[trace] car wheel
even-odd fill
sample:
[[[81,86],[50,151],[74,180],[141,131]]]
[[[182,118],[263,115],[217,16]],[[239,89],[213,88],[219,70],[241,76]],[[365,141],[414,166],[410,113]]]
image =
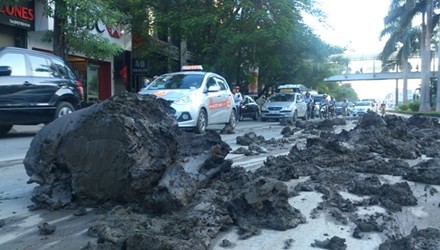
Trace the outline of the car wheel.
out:
[[[73,112],[75,111],[75,109],[72,104],[71,104],[67,102],[60,102],[58,106],[57,107],[54,118],[56,119],[63,116]]]
[[[207,125],[207,118],[206,111],[204,110],[200,110],[197,120],[197,124],[195,128],[195,133],[200,134],[201,134],[205,133]]]
[[[260,115],[258,111],[256,111],[253,117],[253,120],[257,121],[258,120]]]
[[[0,136],[5,135],[12,129],[13,125],[0,125]]]
[[[236,112],[233,111],[235,110],[232,110],[229,120],[228,126],[233,129],[234,129],[237,123],[237,119]]]

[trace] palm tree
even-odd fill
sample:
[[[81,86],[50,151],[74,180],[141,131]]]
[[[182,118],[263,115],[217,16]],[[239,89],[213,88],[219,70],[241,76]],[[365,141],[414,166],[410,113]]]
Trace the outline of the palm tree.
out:
[[[436,18],[434,21],[434,7],[439,6],[439,0],[392,0],[387,18],[385,19],[385,23],[395,23],[395,27],[400,27],[398,33],[403,35],[405,30],[409,30],[412,28],[415,17],[422,16],[420,43],[421,65],[421,72],[422,76],[421,83],[421,87],[420,106],[419,111],[424,112],[430,111],[430,73],[431,53],[430,49],[431,47],[432,31],[434,26],[438,23]]]
[[[379,60],[381,60],[383,65],[401,67],[403,74],[403,104],[408,104],[408,76],[411,66],[408,61],[409,57],[419,52],[420,36],[420,29],[409,27],[401,27],[399,22],[391,17],[400,10],[393,10],[384,18],[385,27],[380,36],[382,37],[389,35],[389,38],[379,56]],[[395,60],[391,60],[394,56]]]

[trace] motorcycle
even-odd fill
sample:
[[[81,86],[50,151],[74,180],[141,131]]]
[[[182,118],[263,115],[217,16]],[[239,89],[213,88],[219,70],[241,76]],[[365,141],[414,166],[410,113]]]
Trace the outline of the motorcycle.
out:
[[[335,104],[330,104],[328,107],[328,114],[329,118],[335,118],[336,116],[336,108]]]
[[[380,112],[383,117],[385,114],[385,105],[381,105],[380,108]]]
[[[308,118],[313,119],[315,116],[314,112],[315,114],[314,107],[315,109],[313,102],[309,102],[308,104],[307,102],[307,117],[310,117]]]
[[[348,107],[347,106],[343,106],[341,110],[341,113],[343,117],[347,117],[349,115],[348,111]]]
[[[319,115],[320,119],[328,119],[328,105],[326,104],[322,104],[319,109],[320,113],[319,111]]]

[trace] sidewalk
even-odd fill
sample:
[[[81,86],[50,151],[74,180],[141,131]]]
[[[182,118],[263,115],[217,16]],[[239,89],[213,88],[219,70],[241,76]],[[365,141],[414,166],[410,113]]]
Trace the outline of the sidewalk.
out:
[[[37,125],[14,125],[12,129],[9,133],[15,133],[13,134],[20,133],[37,133],[44,125],[45,124],[41,124]]]

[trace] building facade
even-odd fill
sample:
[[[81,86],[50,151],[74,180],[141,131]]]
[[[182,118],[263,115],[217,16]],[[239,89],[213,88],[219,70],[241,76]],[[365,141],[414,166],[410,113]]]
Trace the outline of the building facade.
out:
[[[118,44],[125,51],[121,55],[97,60],[78,53],[69,54],[68,59],[70,65],[84,85],[85,89],[85,97],[87,102],[93,102],[104,100],[117,93],[124,90],[130,89],[131,71],[131,33],[125,33],[122,28],[108,27],[101,22],[97,22],[89,29],[91,33],[100,35],[107,38],[112,42]],[[53,30],[53,19],[43,15],[43,4],[39,1],[32,0],[25,4],[16,4],[12,6],[5,6],[0,8],[0,27],[2,31],[0,34],[0,47],[12,46],[48,52],[53,53],[53,43],[43,42],[43,37],[47,31]]]

